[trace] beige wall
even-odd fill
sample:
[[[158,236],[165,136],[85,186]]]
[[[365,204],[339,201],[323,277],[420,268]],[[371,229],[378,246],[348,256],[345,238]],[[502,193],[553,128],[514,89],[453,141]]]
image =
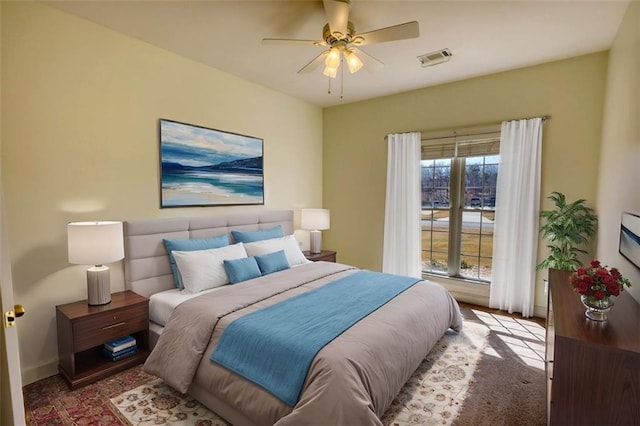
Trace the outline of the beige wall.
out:
[[[238,207],[159,209],[158,118],[166,118],[264,138],[264,153],[266,206],[248,209],[293,209],[322,206],[322,114],[321,109],[138,41],[39,3],[3,2],[2,25],[2,175],[5,194],[16,303],[25,304],[27,314],[19,325],[22,367],[25,383],[56,373],[57,351],[55,317],[55,305],[86,298],[85,267],[68,265],[66,250],[66,222],[103,219],[120,220],[166,216],[214,214],[242,209]],[[120,262],[112,265],[112,291],[123,290],[122,266]]]
[[[326,232],[323,246],[337,250],[340,261],[375,270],[381,270],[386,168],[386,133],[445,129],[495,123],[508,119],[550,115],[551,119],[545,125],[543,137],[542,178],[541,192],[545,198],[552,190],[564,192],[569,199],[585,198],[592,207],[596,205],[598,174],[598,161],[608,53],[603,52],[575,58],[423,89],[377,99],[324,109],[324,137],[324,184],[323,193],[324,207],[331,210],[332,217],[331,230]],[[544,272],[538,277],[535,306],[538,313],[545,313],[546,301],[543,285]],[[488,296],[487,286],[472,285],[469,292],[473,301],[480,302]],[[542,199],[542,208],[551,208],[549,201]],[[539,256],[544,256],[546,249],[541,248]]]
[[[640,191],[637,186],[640,180],[640,3],[631,1],[610,52],[610,58],[604,114],[598,198],[599,226],[598,257],[607,264],[619,267],[622,273],[632,281],[631,293],[640,303],[640,271],[618,253],[620,218],[621,213],[626,211],[640,214]]]

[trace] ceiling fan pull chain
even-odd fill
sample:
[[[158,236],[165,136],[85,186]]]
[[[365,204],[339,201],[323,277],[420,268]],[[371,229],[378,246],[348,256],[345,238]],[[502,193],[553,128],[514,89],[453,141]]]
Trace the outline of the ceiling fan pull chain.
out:
[[[332,80],[329,76],[328,78],[328,94],[331,94],[331,80]]]
[[[341,100],[343,99],[344,91],[344,64],[343,55],[341,55],[341,65],[340,69],[341,77],[340,98]]]

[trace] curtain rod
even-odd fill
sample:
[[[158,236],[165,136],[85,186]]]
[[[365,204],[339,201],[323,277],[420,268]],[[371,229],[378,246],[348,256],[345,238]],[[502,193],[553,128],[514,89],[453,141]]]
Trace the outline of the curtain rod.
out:
[[[543,123],[546,121],[551,119],[551,115],[544,115],[546,116],[530,117],[504,120],[500,122],[491,124],[487,124],[473,127],[474,128],[483,129],[491,127],[496,126],[501,126],[502,122],[507,121],[512,121],[527,120],[535,118],[541,118]],[[431,131],[415,131],[421,133],[438,133]],[[457,129],[458,131],[462,131],[471,129],[473,128],[460,128],[462,129]],[[479,135],[485,132],[478,132]],[[452,131],[456,131],[454,128]],[[490,131],[486,133],[491,133]]]
[[[541,118],[543,123],[547,122],[546,121],[551,119],[551,115],[543,115],[545,116],[535,117],[530,117],[502,120],[505,121],[511,121],[526,120],[536,118]],[[476,126],[479,128],[483,128],[493,126],[500,126],[502,122],[498,122],[500,123],[488,124],[481,126]],[[434,133],[433,131],[429,131],[423,130],[425,131],[412,131],[410,132],[415,132],[423,134],[427,133]],[[388,136],[387,134],[384,138],[384,140],[387,140]]]
[[[536,118],[541,118],[543,123],[548,120],[551,119],[551,116],[547,115],[543,116],[537,117],[530,117],[513,119],[503,120],[504,121],[513,121],[526,120]]]

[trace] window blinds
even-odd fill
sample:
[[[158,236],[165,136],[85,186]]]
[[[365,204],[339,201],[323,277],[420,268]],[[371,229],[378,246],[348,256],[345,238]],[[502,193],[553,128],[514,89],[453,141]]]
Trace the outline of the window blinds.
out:
[[[467,129],[439,132],[423,133],[421,140],[422,160],[492,155],[499,155],[500,137],[500,126],[492,126],[483,128]]]

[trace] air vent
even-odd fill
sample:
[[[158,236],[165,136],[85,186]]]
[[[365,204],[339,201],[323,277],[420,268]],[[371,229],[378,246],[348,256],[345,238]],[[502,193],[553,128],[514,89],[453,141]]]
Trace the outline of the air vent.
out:
[[[441,50],[425,54],[418,57],[422,67],[426,67],[435,65],[446,62],[449,60],[452,54],[448,48],[446,48]]]

